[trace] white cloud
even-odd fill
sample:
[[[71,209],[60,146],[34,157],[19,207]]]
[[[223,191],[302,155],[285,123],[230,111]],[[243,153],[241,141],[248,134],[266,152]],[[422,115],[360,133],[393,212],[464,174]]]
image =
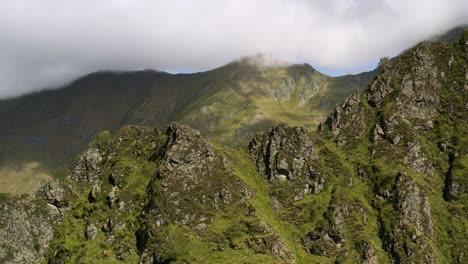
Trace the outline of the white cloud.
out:
[[[200,0],[196,1],[182,0],[109,0],[105,1],[85,0],[3,0],[0,12],[0,97],[12,96],[56,85],[93,71],[106,69],[115,70],[130,70],[148,68],[171,71],[186,70],[203,70],[219,66],[239,57],[260,52],[269,54],[281,60],[295,62],[307,62],[314,66],[327,68],[338,71],[349,71],[376,61],[383,56],[392,56],[423,39],[445,31],[457,25],[468,23],[468,1],[464,0],[295,0]]]

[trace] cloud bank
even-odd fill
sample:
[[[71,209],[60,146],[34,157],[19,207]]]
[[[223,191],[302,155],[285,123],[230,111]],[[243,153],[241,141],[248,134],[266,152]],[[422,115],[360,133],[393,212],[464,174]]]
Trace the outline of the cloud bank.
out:
[[[225,0],[173,0],[169,1],[155,0],[40,0],[3,0],[0,12],[0,98],[10,97],[45,88],[57,86],[89,72],[100,70],[133,70],[149,68],[175,72],[204,70],[219,66],[239,57],[260,52],[269,54],[281,60],[293,62],[306,62],[318,68],[326,68],[333,72],[339,71],[352,72],[359,68],[376,62],[381,57],[395,55],[419,41],[444,32],[458,25],[468,23],[468,1],[464,0]]]

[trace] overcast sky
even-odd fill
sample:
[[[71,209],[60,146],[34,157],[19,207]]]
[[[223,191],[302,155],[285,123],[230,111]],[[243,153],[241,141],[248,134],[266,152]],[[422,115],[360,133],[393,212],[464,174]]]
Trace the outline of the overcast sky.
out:
[[[200,71],[220,66],[241,56],[250,55],[261,52],[288,62],[306,62],[328,74],[351,73],[372,68],[381,56],[393,56],[421,40],[445,31],[457,25],[468,23],[468,0],[264,0],[66,0],[2,0],[0,12],[0,99],[62,84],[87,73],[99,70],[134,70],[150,68],[173,72],[185,72]]]

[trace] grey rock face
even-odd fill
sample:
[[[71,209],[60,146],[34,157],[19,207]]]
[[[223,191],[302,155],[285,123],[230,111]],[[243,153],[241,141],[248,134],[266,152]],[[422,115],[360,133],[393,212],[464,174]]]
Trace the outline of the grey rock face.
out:
[[[96,226],[93,224],[91,224],[87,226],[86,230],[85,235],[88,240],[95,240],[98,234],[98,230]]]
[[[318,128],[318,132],[322,134],[328,134],[328,136],[340,146],[344,146],[353,142],[363,136],[366,131],[366,128],[368,124],[369,110],[364,107],[361,101],[361,97],[359,93],[355,93],[346,99],[344,103],[333,111],[328,117],[325,122],[321,123]]]
[[[57,181],[53,181],[38,191],[44,195],[48,206],[52,209],[57,211],[60,215],[63,220],[70,208],[70,203],[66,199],[65,195],[67,191],[61,183]]]
[[[346,206],[338,206],[334,208],[331,214],[331,218],[329,222],[326,226],[313,231],[308,233],[303,240],[303,245],[307,251],[313,254],[324,256],[335,256],[338,250],[343,247],[345,242],[344,229],[344,224],[345,218],[348,214],[348,210]]]
[[[368,102],[372,107],[379,108],[383,107],[394,100],[393,115],[390,119],[397,117],[401,117],[406,120],[411,120],[416,129],[421,129],[423,130],[432,128],[432,120],[437,113],[437,109],[441,100],[438,96],[438,92],[441,87],[440,78],[440,72],[434,61],[433,57],[426,44],[422,44],[414,50],[413,59],[414,57],[414,65],[410,72],[400,72],[401,68],[389,66],[385,68],[385,72],[378,77],[372,84],[366,92],[364,96]],[[404,75],[400,81],[401,75]]]
[[[167,138],[164,148],[164,152],[155,158],[159,169],[155,177],[150,184],[149,188],[150,200],[145,209],[145,220],[148,224],[140,232],[147,242],[142,254],[140,263],[152,263],[152,261],[165,261],[159,254],[157,242],[155,236],[161,229],[173,224],[185,226],[197,232],[203,232],[204,228],[210,224],[215,213],[223,210],[231,205],[238,205],[247,208],[247,204],[243,204],[250,193],[246,185],[241,181],[229,170],[224,156],[196,131],[184,125],[173,124],[168,126],[165,133]]]
[[[340,146],[351,146],[353,142],[364,137],[373,118],[379,119],[372,132],[374,142],[379,136],[394,146],[404,137],[403,127],[411,125],[416,131],[425,132],[434,128],[434,119],[437,115],[441,100],[439,96],[442,85],[441,71],[437,66],[430,50],[425,44],[421,44],[414,51],[414,64],[410,70],[400,65],[389,64],[384,66],[383,73],[379,74],[362,96],[355,94],[346,99],[345,103],[335,109],[333,113],[329,115],[326,121],[319,126],[319,132],[330,138]],[[385,115],[379,115],[385,107]]]
[[[388,142],[394,146],[398,144],[401,139],[401,135],[398,132],[397,128],[399,127],[400,123],[401,122],[405,122],[403,119],[402,121],[400,117],[393,116],[389,118],[382,117],[380,118],[380,122],[376,123],[375,127],[373,129],[373,136],[371,139],[373,143],[377,143],[380,138],[387,141]]]
[[[276,126],[267,134],[263,134],[261,137],[253,139],[249,146],[249,151],[256,161],[257,169],[263,174],[265,174],[270,182],[274,182],[280,180],[287,180],[291,181],[297,178],[306,178],[310,175],[309,164],[318,159],[318,153],[314,141],[310,136],[306,129],[299,127],[291,128],[284,126]]]
[[[200,219],[207,219],[202,212],[223,208],[227,205],[241,201],[248,195],[241,190],[247,190],[246,186],[233,174],[227,168],[224,156],[212,147],[205,138],[201,137],[199,132],[183,125],[173,124],[166,129],[167,141],[164,154],[159,163],[159,170],[157,177],[161,182],[152,188],[158,197],[157,203],[163,203],[166,208],[167,215],[157,214],[156,218],[162,223],[171,220],[177,223],[188,224],[195,222]]]
[[[31,195],[31,197],[23,199],[17,198],[13,198],[0,202],[0,262],[13,264],[34,263],[41,259],[47,251],[50,242],[54,235],[54,229],[61,221],[61,216],[56,207],[46,203],[43,197]]]
[[[71,176],[71,180],[78,182],[83,182],[83,183],[87,182],[91,183],[98,179],[99,175],[99,163],[102,159],[101,155],[97,149],[90,148],[83,153],[78,161],[75,166],[74,171]]]
[[[436,263],[435,253],[429,241],[433,238],[434,228],[431,213],[431,207],[428,196],[422,188],[411,178],[401,173],[397,178],[397,182],[395,187],[397,191],[395,205],[398,215],[398,220],[390,237],[389,250],[394,254],[396,258],[406,263]]]
[[[42,259],[48,251],[49,244],[54,236],[55,230],[62,222],[66,217],[72,205],[68,199],[68,195],[70,191],[70,187],[59,181],[52,181],[42,188],[36,193],[27,198],[13,197],[8,198],[0,202],[0,224],[0,237],[0,263],[34,263]],[[82,184],[87,184],[97,179],[99,170],[98,163],[102,160],[97,150],[91,149],[83,154],[77,163],[74,171],[70,177],[73,181]]]
[[[361,247],[360,251],[360,255],[362,263],[365,264],[379,264],[377,252],[375,248],[372,244],[366,243],[364,243]]]
[[[92,187],[91,190],[88,195],[88,200],[91,202],[96,202],[98,199],[98,197],[101,192],[101,186],[102,182],[101,181],[97,181]]]
[[[440,88],[440,78],[439,69],[435,64],[433,56],[428,44],[423,43],[416,47],[412,55],[412,67],[410,72],[399,65],[388,65],[383,72],[371,85],[364,95],[370,105],[374,107],[379,108],[392,101],[385,100],[390,94],[398,95],[396,103],[401,112],[410,117],[410,113],[417,115],[414,117],[421,117],[425,118],[428,114],[423,112],[429,111],[429,113],[433,113],[434,109],[430,109],[430,106],[437,106],[439,99],[437,95],[432,93]]]
[[[306,129],[299,127],[290,128],[282,125],[272,128],[269,133],[266,133],[255,138],[249,143],[249,151],[256,163],[257,170],[266,177],[269,182],[280,189],[279,194],[283,193],[285,197],[280,197],[276,200],[279,204],[288,202],[301,200],[306,194],[318,194],[325,188],[327,175],[323,172],[319,158],[319,152],[318,147],[322,142],[313,138]],[[288,198],[288,201],[283,200]]]
[[[343,149],[352,151],[354,146],[365,147],[357,150],[356,155],[369,155],[364,162],[373,168],[371,175],[359,169],[357,175],[361,178],[367,174],[370,178],[375,177],[378,188],[374,189],[377,199],[390,204],[396,213],[390,217],[386,213],[381,217],[387,219],[394,217],[398,220],[389,227],[385,226],[387,238],[383,237],[386,250],[392,253],[392,257],[396,263],[437,263],[434,247],[440,245],[441,240],[435,237],[440,230],[434,227],[437,217],[431,214],[431,201],[436,200],[439,206],[441,194],[434,194],[434,190],[440,189],[441,179],[446,176],[443,197],[457,207],[462,205],[468,184],[466,171],[466,145],[467,103],[466,94],[468,81],[466,64],[468,56],[466,42],[467,30],[463,38],[452,46],[432,43],[422,43],[382,67],[381,72],[362,95],[350,97],[346,103],[337,108],[319,128],[318,132],[323,136],[330,139]],[[401,174],[398,178],[397,183],[393,184],[394,176],[383,175],[401,166],[408,175]],[[314,241],[326,241],[326,232],[314,232]],[[450,255],[453,260],[464,250],[457,246]],[[459,224],[452,227],[443,227],[453,233],[460,232]],[[364,248],[360,255],[363,262],[366,254]],[[454,153],[460,153],[460,157],[448,158]],[[447,205],[451,210],[456,211],[452,205]]]
[[[275,234],[271,236],[260,238],[247,240],[246,243],[254,252],[259,253],[265,253],[265,251],[269,251],[275,255],[278,258],[282,260],[282,263],[295,263],[293,256],[289,249],[286,246],[282,238]]]
[[[416,235],[425,235],[432,238],[433,230],[433,226],[431,214],[431,208],[428,197],[425,193],[413,179],[403,174],[400,174],[397,181],[396,188],[398,192],[397,199],[398,209],[400,213],[400,218],[399,225],[402,226],[413,224],[416,229]]]
[[[433,175],[433,169],[431,163],[422,150],[421,146],[419,142],[415,141],[416,142],[408,142],[405,147],[406,147],[406,154],[403,159],[403,163],[411,167],[417,171],[423,173],[427,175]]]

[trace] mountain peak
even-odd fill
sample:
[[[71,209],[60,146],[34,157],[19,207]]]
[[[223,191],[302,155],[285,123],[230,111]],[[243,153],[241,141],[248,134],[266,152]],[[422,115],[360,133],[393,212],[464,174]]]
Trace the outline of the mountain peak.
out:
[[[263,67],[286,67],[291,65],[291,63],[278,59],[269,54],[263,53],[257,53],[257,54],[249,56],[243,56],[233,62],[234,63],[246,64],[258,66]]]
[[[317,70],[307,63],[298,64],[289,62],[276,58],[271,55],[263,53],[258,53],[250,56],[243,56],[227,64],[226,66],[230,66],[235,65],[242,67],[247,67],[251,68],[252,67],[260,69],[281,69],[279,68],[287,69],[285,68],[292,70],[296,72],[298,71],[305,72],[314,72]]]

